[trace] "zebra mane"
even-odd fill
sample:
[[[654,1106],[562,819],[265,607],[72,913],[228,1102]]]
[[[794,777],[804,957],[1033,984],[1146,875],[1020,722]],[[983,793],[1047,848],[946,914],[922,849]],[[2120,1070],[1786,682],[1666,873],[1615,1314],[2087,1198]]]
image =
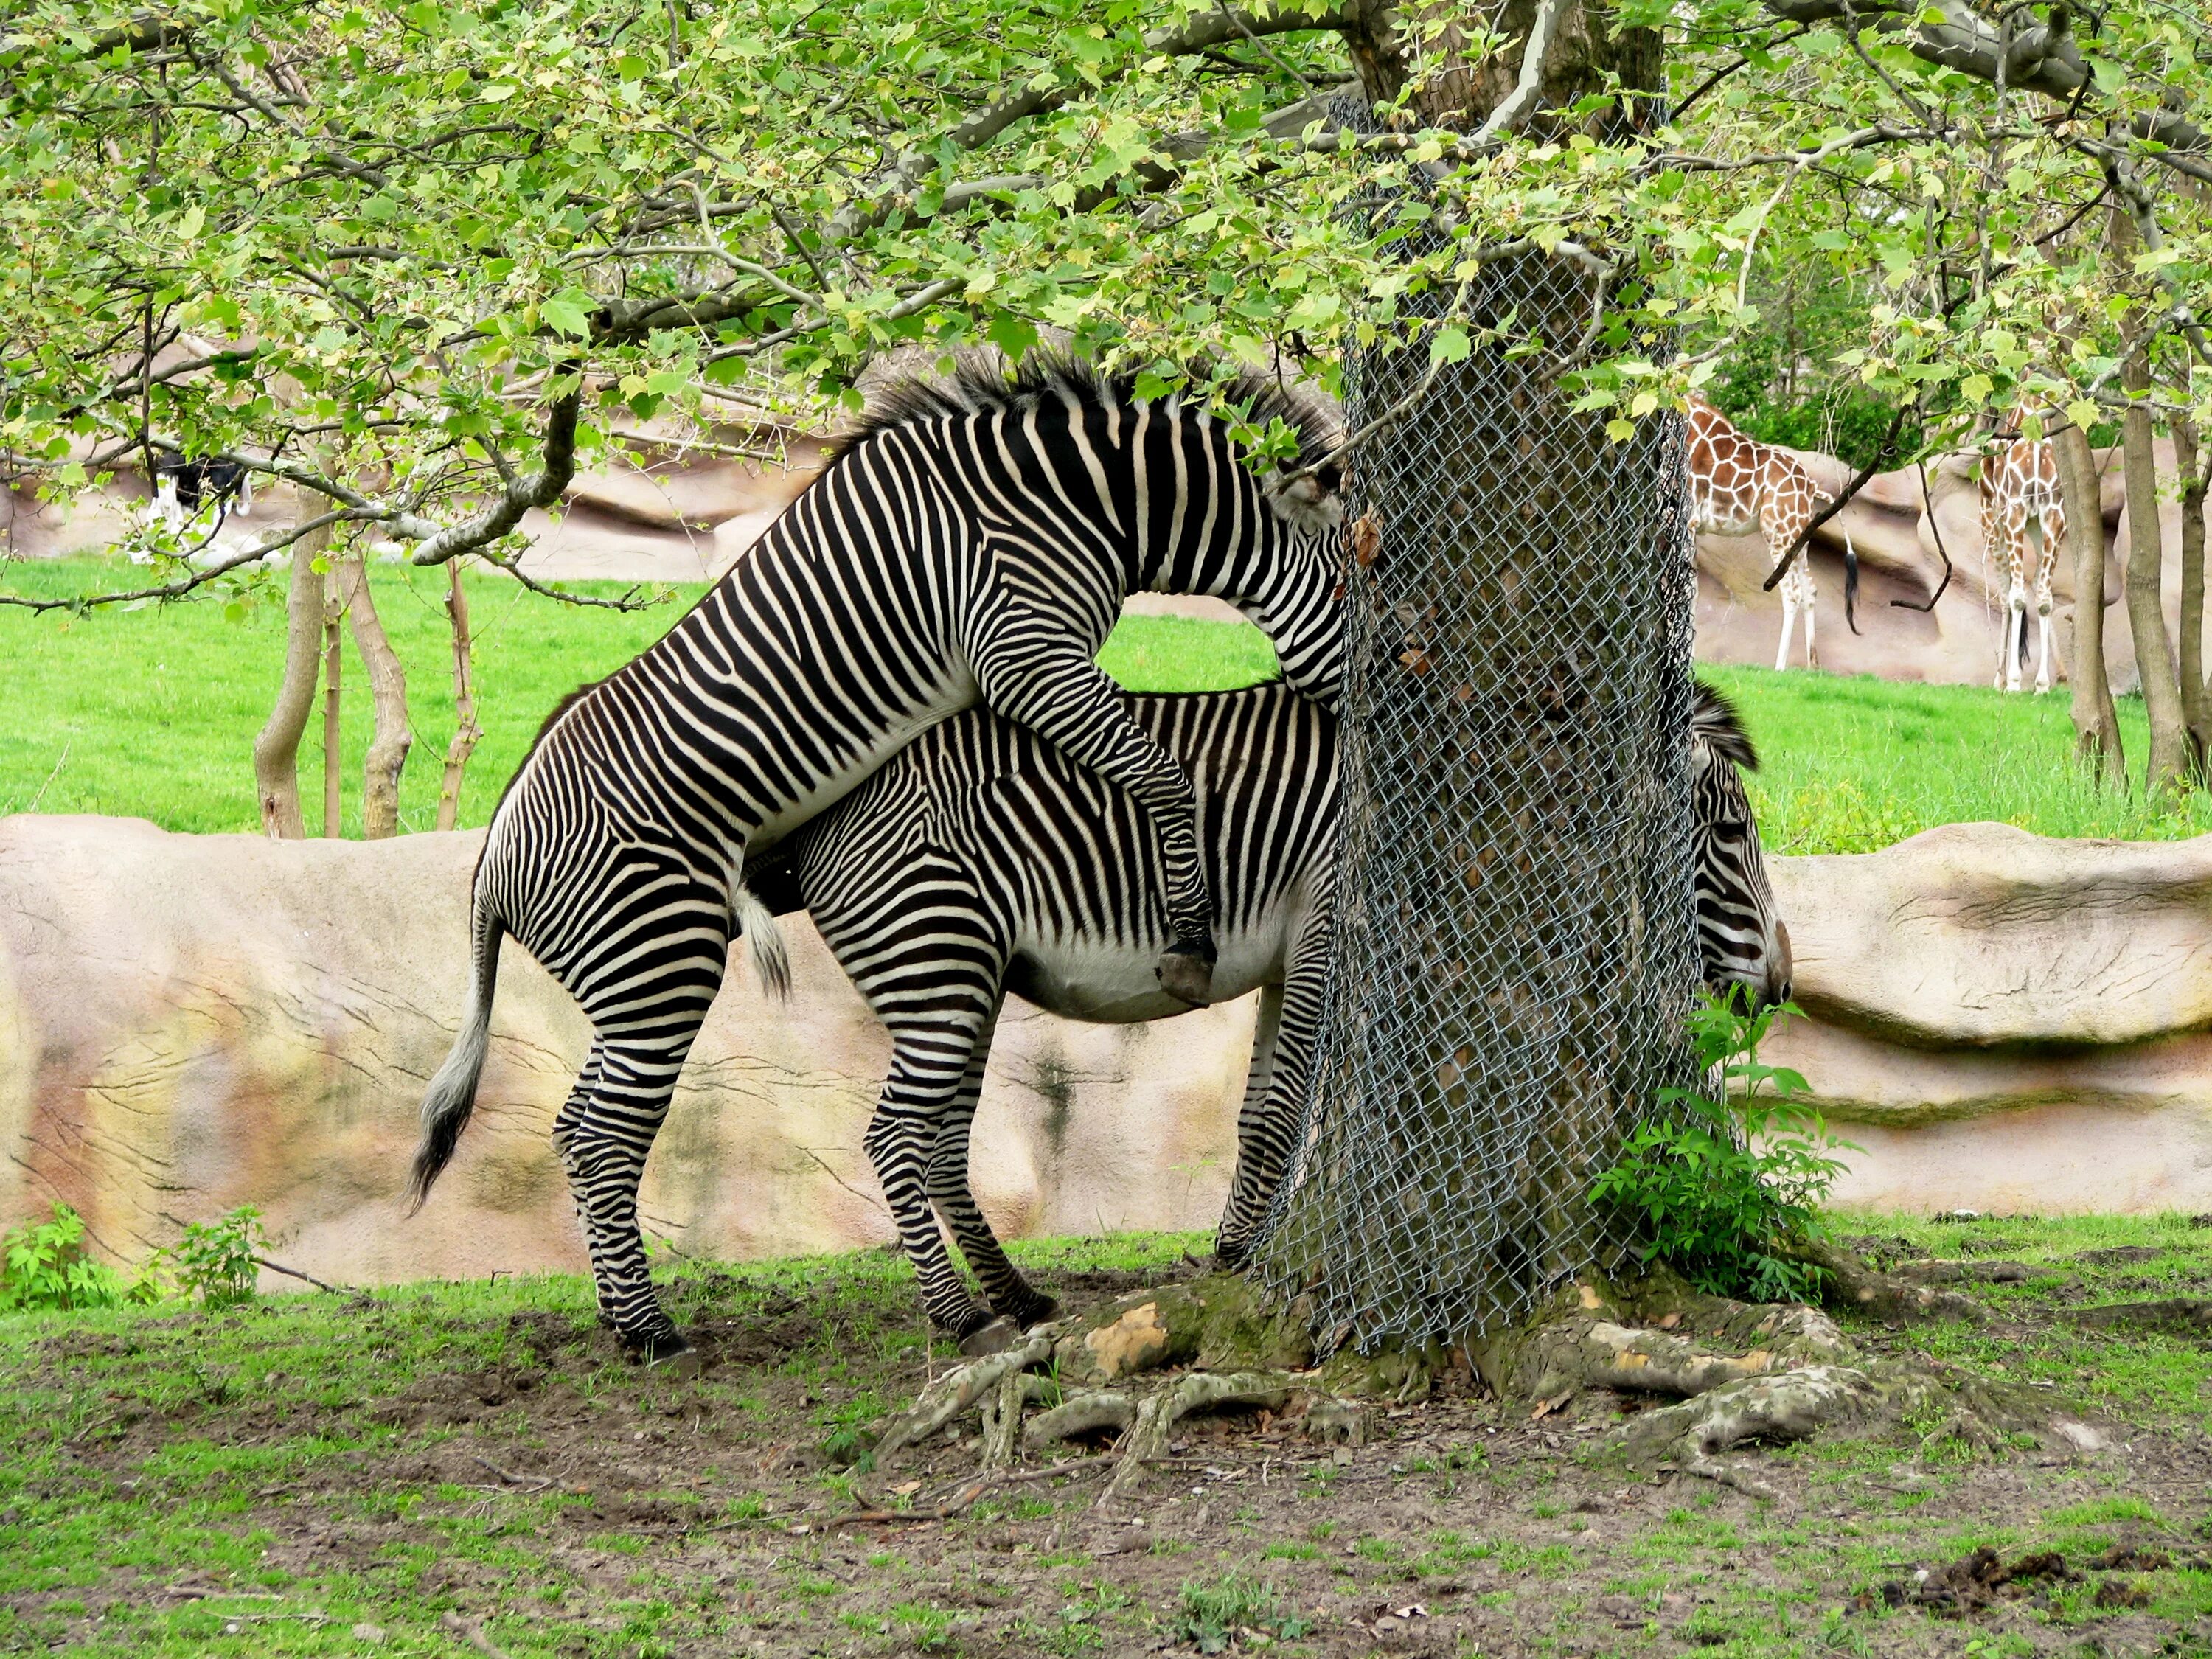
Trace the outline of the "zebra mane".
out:
[[[1731,763],[1744,771],[1757,771],[1759,763],[1756,750],[1732,701],[1714,687],[1701,680],[1695,682],[1692,727],[1692,744],[1702,744],[1712,756]]]
[[[870,397],[867,406],[834,441],[833,453],[841,453],[878,433],[929,421],[1026,407],[1042,397],[1065,395],[1090,409],[1136,404],[1135,374],[1108,374],[1068,353],[1048,349],[1030,350],[1014,366],[997,351],[956,352],[951,374],[907,375]],[[1240,369],[1224,390],[1224,402],[1243,407],[1251,422],[1264,428],[1278,417],[1297,434],[1298,451],[1285,467],[1292,471],[1324,465],[1339,447],[1343,436],[1339,418],[1317,394],[1296,389],[1259,370]],[[1194,386],[1208,383],[1203,365],[1197,365],[1190,377]]]

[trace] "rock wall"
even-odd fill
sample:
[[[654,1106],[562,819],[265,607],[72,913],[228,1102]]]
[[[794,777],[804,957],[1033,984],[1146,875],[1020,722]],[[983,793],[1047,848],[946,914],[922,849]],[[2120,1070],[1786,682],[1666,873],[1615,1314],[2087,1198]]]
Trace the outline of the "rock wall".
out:
[[[410,1220],[398,1203],[422,1085],[442,1058],[462,1001],[465,896],[480,835],[422,835],[371,843],[168,835],[137,819],[18,816],[0,825],[0,1223],[74,1204],[109,1253],[127,1259],[242,1202],[262,1207],[290,1263],[324,1278],[366,1282],[581,1267],[584,1256],[548,1128],[585,1051],[586,1027],[572,1004],[516,945],[505,947],[492,1052],[476,1119],[428,1209]],[[2065,842],[1989,824],[1945,827],[1874,855],[1775,860],[1807,1019],[1774,1039],[1767,1057],[1804,1071],[1829,1118],[1862,1146],[1838,1195],[1847,1202],[1918,1211],[2212,1210],[2212,837],[2179,843]],[[647,1228],[686,1253],[736,1259],[883,1244],[891,1237],[860,1143],[889,1044],[803,920],[793,919],[796,991],[788,1006],[769,1006],[743,966],[734,970],[687,1070],[643,1190]],[[994,1223],[1012,1235],[1211,1226],[1224,1195],[1252,1015],[1249,1002],[1134,1029],[1075,1026],[1017,1007],[1004,1023],[976,1134],[975,1182]]]
[[[263,1209],[289,1264],[326,1279],[368,1282],[582,1267],[585,1255],[548,1131],[585,1053],[588,1028],[568,997],[511,941],[505,946],[490,1057],[475,1119],[428,1207],[410,1220],[398,1202],[422,1086],[443,1057],[463,1003],[465,899],[481,831],[354,842],[169,835],[139,819],[17,816],[0,823],[0,1223],[73,1204],[111,1255],[135,1259],[191,1222],[249,1202]],[[802,917],[791,919],[796,986],[788,1006],[770,1006],[742,965],[733,972],[693,1055],[649,1169],[641,1206],[647,1231],[690,1254],[740,1258],[856,1248],[893,1238],[860,1140],[889,1054],[889,1042]],[[1253,1012],[1238,1004],[1133,1030],[1074,1026],[1010,1006],[975,1133],[975,1184],[994,1224],[1013,1235],[1211,1226],[1223,1204]]]

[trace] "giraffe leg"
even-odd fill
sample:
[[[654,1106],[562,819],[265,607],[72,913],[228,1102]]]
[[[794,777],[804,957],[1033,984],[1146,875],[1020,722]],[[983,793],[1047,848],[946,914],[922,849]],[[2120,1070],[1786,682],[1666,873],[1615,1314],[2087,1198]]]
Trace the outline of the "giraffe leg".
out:
[[[2021,584],[2016,576],[2008,591],[2005,656],[2005,689],[2008,693],[2019,693],[2022,689],[2021,659],[2025,641],[2025,622],[2027,609],[2027,597]]]
[[[2039,514],[2032,521],[2027,533],[2037,563],[2034,598],[2039,623],[2039,663],[2035,688],[2037,695],[2048,694],[2053,688],[2055,678],[2051,582],[2055,541],[2043,516]]]
[[[1786,584],[1783,594],[1783,622],[1780,642],[1775,665],[1778,672],[1785,671],[1789,666],[1790,650],[1796,618],[1796,607],[1793,592]]]
[[[1820,666],[1815,640],[1815,591],[1809,563],[1810,551],[1809,547],[1801,558],[1797,574],[1802,574],[1801,601],[1804,623],[1808,670],[1817,670]]]

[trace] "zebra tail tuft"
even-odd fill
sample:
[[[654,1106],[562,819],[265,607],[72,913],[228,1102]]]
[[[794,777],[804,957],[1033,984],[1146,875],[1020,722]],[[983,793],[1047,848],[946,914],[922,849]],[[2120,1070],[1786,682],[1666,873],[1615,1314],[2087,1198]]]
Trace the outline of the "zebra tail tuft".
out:
[[[1845,578],[1844,592],[1847,625],[1854,635],[1862,634],[1856,622],[1856,605],[1859,586],[1859,565],[1856,550],[1849,532],[1844,530]]]
[[[428,1085],[421,1109],[422,1136],[412,1164],[409,1188],[410,1217],[422,1207],[436,1179],[449,1162],[471,1115],[486,1055],[503,923],[481,907],[475,915],[469,1006],[453,1048]]]
[[[747,887],[740,884],[736,888],[732,908],[741,932],[747,943],[755,972],[765,988],[777,1001],[787,1000],[791,987],[791,969],[787,943],[775,914]]]

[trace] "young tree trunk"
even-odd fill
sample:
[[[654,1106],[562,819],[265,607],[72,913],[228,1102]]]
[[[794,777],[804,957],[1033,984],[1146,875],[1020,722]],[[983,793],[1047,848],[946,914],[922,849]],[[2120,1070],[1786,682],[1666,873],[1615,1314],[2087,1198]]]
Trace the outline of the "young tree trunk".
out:
[[[2097,464],[2084,429],[2069,423],[2053,434],[2069,539],[2071,543],[2075,599],[2069,665],[2072,720],[2077,734],[2077,752],[2101,784],[2119,790],[2126,787],[2126,769],[2104,653],[2106,555]]]
[[[477,720],[472,678],[471,626],[460,573],[460,560],[448,562],[449,590],[445,604],[451,628],[457,726],[447,752],[435,826],[442,831],[456,828],[465,769],[482,733]]]
[[[2145,788],[2152,797],[2169,796],[2187,787],[2188,744],[2176,670],[2161,608],[2162,544],[2155,474],[2153,427],[2149,409],[2138,401],[2124,416],[2123,428],[2124,468],[2130,531],[2124,580],[2127,609],[2150,732]],[[2123,383],[2131,392],[2148,392],[2152,382],[2147,356],[2138,352],[2123,368]]]
[[[364,764],[364,839],[388,838],[398,834],[400,777],[413,739],[408,719],[404,669],[380,624],[368,581],[364,553],[359,544],[346,566],[347,605],[355,640],[370,683],[374,708],[374,727]]]
[[[2197,429],[2192,420],[2179,416],[2172,422],[2178,471],[2180,479],[2180,596],[2179,657],[2179,690],[2189,741],[2192,776],[2205,781],[2208,744],[2212,742],[2212,695],[2208,695],[2203,666],[2205,506],[2207,480],[2202,467]]]
[[[324,699],[324,837],[338,839],[343,834],[341,775],[342,647],[340,624],[344,607],[344,583],[335,571],[325,608],[323,621],[325,679]]]
[[[287,646],[283,674],[275,706],[253,744],[253,761],[258,804],[264,833],[276,838],[304,838],[305,831],[297,774],[297,751],[313,705],[324,600],[324,577],[316,564],[330,545],[333,526],[326,526],[308,533],[294,544],[287,605]],[[318,497],[307,495],[301,511],[311,517],[319,513]]]

